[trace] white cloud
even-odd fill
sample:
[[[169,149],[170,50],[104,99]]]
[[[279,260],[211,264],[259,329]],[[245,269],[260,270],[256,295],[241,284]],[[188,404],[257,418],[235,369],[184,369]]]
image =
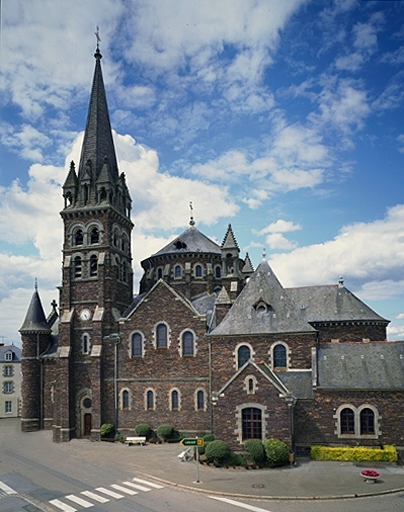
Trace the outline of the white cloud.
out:
[[[374,299],[396,296],[403,291],[404,283],[402,277],[404,270],[404,262],[402,256],[404,252],[404,205],[398,205],[387,210],[386,218],[367,223],[363,222],[345,226],[336,237],[332,240],[319,244],[298,248],[288,254],[277,254],[272,256],[271,260],[274,270],[285,286],[323,284],[329,282],[337,282],[338,276],[343,275],[348,288],[354,288],[354,291],[360,291],[359,295],[364,298]]]

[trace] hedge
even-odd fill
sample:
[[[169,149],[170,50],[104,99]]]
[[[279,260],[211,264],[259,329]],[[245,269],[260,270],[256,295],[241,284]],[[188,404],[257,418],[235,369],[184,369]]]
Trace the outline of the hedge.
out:
[[[375,461],[396,462],[398,458],[397,452],[394,446],[386,445],[382,448],[360,447],[349,447],[345,446],[339,447],[328,447],[319,445],[311,447],[311,458],[314,460],[319,460],[324,461],[328,460],[347,461]]]

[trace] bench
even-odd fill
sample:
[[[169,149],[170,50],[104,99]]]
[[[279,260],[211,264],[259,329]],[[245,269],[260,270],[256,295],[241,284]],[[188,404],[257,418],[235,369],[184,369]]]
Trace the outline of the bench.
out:
[[[146,443],[146,437],[144,436],[136,436],[134,437],[128,437],[125,439],[125,443],[129,446],[136,444],[138,444],[142,446]]]

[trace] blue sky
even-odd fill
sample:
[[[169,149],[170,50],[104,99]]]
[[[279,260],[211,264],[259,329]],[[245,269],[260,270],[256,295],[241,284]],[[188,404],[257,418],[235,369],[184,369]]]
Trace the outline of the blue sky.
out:
[[[0,334],[6,342],[20,343],[18,334],[32,294],[36,277],[46,312],[61,282],[61,248],[64,234],[59,212],[63,207],[61,188],[72,159],[78,162],[94,67],[95,31],[99,25],[103,72],[120,169],[126,174],[133,201],[132,218],[135,224],[132,240],[136,285],[141,276],[139,262],[156,251],[187,227],[191,200],[198,229],[220,243],[231,222],[243,255],[248,252],[255,267],[261,261],[262,249],[284,287],[337,283],[341,274],[347,287],[391,322],[388,339],[404,339],[404,1],[214,0],[85,0],[2,0],[0,71]]]

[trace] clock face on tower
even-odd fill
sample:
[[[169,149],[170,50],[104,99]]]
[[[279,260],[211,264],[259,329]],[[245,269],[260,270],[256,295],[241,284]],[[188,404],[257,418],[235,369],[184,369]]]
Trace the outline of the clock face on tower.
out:
[[[91,315],[91,314],[90,310],[87,309],[83,309],[80,314],[80,318],[84,321],[88,321],[90,319]]]

